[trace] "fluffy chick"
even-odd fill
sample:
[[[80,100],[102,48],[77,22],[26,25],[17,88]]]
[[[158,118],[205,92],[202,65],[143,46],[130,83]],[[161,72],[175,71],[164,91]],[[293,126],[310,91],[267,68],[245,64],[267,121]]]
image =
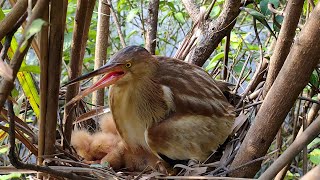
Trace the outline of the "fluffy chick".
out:
[[[82,157],[87,161],[99,161],[110,152],[112,151],[120,140],[119,136],[109,133],[99,132],[92,134],[85,130],[77,130],[72,133],[71,141],[71,145],[76,149],[78,155]]]
[[[145,150],[141,148],[133,150],[127,148],[127,147],[118,134],[116,127],[111,115],[107,114],[101,118],[100,125],[101,131],[91,134],[86,130],[77,130],[73,131],[71,139],[71,144],[76,150],[79,156],[84,158],[85,162],[90,163],[95,163],[99,162],[103,164],[107,162],[115,169],[125,168],[130,171],[141,171],[148,167],[158,168],[162,171],[163,168],[159,167],[159,160],[156,156]]]
[[[99,124],[101,131],[107,133],[111,133],[117,135],[118,135],[118,134],[115,123],[112,117],[111,113],[107,113],[101,117]]]

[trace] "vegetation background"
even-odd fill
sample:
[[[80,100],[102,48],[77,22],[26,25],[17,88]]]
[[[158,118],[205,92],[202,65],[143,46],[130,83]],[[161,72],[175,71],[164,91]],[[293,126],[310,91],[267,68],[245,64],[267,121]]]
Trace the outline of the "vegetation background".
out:
[[[191,170],[186,168],[183,175],[210,176],[259,177],[269,179],[297,179],[308,173],[307,178],[320,172],[320,130],[318,112],[320,107],[319,92],[320,6],[317,1],[287,0],[212,0],[82,0],[37,0],[2,0],[0,12],[0,37],[1,41],[0,66],[0,165],[0,179],[23,178],[30,178],[36,171],[50,174],[54,177],[83,178],[106,176],[121,178],[132,176],[85,166],[77,161],[80,160],[69,145],[73,125],[95,131],[98,117],[107,109],[107,92],[99,91],[81,101],[77,107],[64,107],[65,102],[71,99],[91,82],[62,87],[67,81],[101,66],[118,50],[128,45],[138,45],[146,47],[153,54],[174,57],[202,67],[214,78],[231,83],[233,93],[240,95],[241,99],[236,105],[238,115],[235,126],[233,140],[226,149],[219,165],[190,165]]]

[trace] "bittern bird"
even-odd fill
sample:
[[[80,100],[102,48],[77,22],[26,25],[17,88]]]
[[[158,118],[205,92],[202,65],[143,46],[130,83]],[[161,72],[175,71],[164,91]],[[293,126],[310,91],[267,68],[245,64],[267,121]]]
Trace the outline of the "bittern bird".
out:
[[[220,89],[217,82],[201,68],[176,59],[165,57],[151,55],[146,49],[138,46],[129,46],[116,53],[107,64],[92,72],[70,81],[67,85],[98,75],[104,74],[102,78],[66,104],[68,105],[72,104],[93,91],[101,88],[110,86],[109,93],[109,105],[118,131],[125,143],[127,148],[134,149],[142,148],[156,155],[159,159],[168,160],[186,160],[190,159],[203,161],[224,142],[230,133],[235,118],[233,106],[230,105]]]

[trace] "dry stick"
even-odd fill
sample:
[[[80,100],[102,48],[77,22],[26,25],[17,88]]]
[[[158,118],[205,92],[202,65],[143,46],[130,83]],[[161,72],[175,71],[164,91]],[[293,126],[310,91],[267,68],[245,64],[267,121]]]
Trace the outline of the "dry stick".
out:
[[[96,41],[95,58],[94,69],[98,69],[100,67],[104,64],[107,57],[107,48],[109,44],[108,43],[109,37],[108,39],[109,33],[110,12],[110,10],[109,6],[104,3],[101,2],[104,0],[99,0],[98,15],[97,32]],[[98,105],[99,106],[103,106],[104,104],[104,88],[103,88],[93,92],[92,97],[92,104]],[[93,81],[94,82],[98,81],[99,77],[95,77],[94,76]]]
[[[230,48],[230,44],[231,30],[226,36],[226,41],[224,49],[224,54],[223,65],[221,75],[221,79],[223,80],[227,80],[228,74],[227,68],[228,66],[228,57]]]
[[[309,125],[314,119],[318,113],[318,112],[320,109],[320,105],[316,103],[314,104],[313,104],[307,115],[307,124]],[[288,164],[276,175],[275,180],[278,180],[283,179],[290,166],[290,164]],[[303,132],[302,127],[301,127],[298,133],[293,133],[294,139],[295,137],[296,136],[300,136],[302,132]],[[319,93],[317,98],[319,101],[320,96]],[[299,106],[300,108],[300,103]],[[295,127],[294,129],[296,129]]]
[[[305,100],[316,104],[320,105],[320,101],[319,100],[315,100],[311,98],[300,96],[299,95],[298,99],[303,100]]]
[[[40,57],[40,50],[37,42],[35,38],[32,42],[31,47],[32,45],[33,51],[34,49],[36,56],[37,54],[38,60],[42,59]],[[12,7],[15,6],[16,3],[15,0],[11,0],[9,1]],[[23,23],[22,26],[22,28],[25,28],[25,24],[27,23]],[[27,12],[25,12],[26,17],[25,15],[26,18],[27,16]],[[35,4],[34,2],[33,5]]]
[[[74,79],[79,76],[81,75],[82,66],[83,62],[83,57],[81,57],[81,52],[83,43],[83,39],[85,26],[85,22],[82,18],[86,17],[87,9],[89,2],[88,0],[81,0],[77,1],[77,9],[75,17],[74,26],[73,36],[71,48],[71,58],[69,68],[70,66],[70,79]],[[67,146],[66,142],[70,142],[71,138],[71,134],[72,130],[73,122],[76,116],[72,106],[66,106],[64,112],[64,130],[65,138],[63,141],[63,147],[66,148]],[[74,84],[67,87],[66,98],[66,102],[70,101],[73,97],[77,95],[79,91],[79,83]]]
[[[305,0],[289,0],[287,4],[287,5],[284,18],[282,25],[275,48],[270,60],[269,70],[263,92],[263,96],[264,98],[271,87],[277,76],[286,59],[286,58],[289,53],[294,39],[296,28],[300,18],[300,14],[301,14],[304,1]]]
[[[13,79],[15,79],[17,75],[17,73],[20,67],[25,54],[27,51],[30,45],[30,39],[32,40],[33,38],[32,36],[29,40],[25,39],[25,35],[26,34],[24,34],[18,45],[16,52],[15,52],[11,61],[10,64],[13,70],[13,76],[12,74]],[[13,88],[13,85],[14,87],[13,81],[2,80],[0,84],[0,108],[1,110],[9,94]],[[43,9],[44,8],[46,3],[48,3],[48,0],[39,0],[35,6],[34,9],[32,16],[30,17],[28,22],[26,26],[26,31],[24,32],[28,32],[28,28],[29,29],[31,24],[35,19],[40,17]],[[24,43],[25,40],[28,42]]]
[[[240,88],[241,79],[245,70],[245,69],[247,66],[249,60],[251,59],[252,54],[251,52],[245,61],[242,68],[238,79],[237,82],[235,89],[234,88],[233,93],[235,93],[236,94],[238,90],[239,86]]]
[[[301,178],[301,180],[319,180],[320,178],[320,165],[317,166],[307,173],[306,175]]]
[[[0,22],[0,40],[2,40],[6,34],[8,34],[14,27],[14,26],[16,23],[23,15],[26,11],[28,3],[28,0],[19,0],[4,19],[1,21]]]
[[[85,179],[89,179],[91,180],[93,178],[88,178],[79,176],[72,173],[68,173],[60,171],[53,170],[48,167],[44,166],[40,166],[29,164],[25,164],[21,162],[18,158],[16,153],[15,152],[15,132],[14,134],[15,129],[14,116],[13,105],[11,101],[7,101],[8,105],[8,115],[10,122],[9,132],[10,144],[9,154],[8,156],[12,165],[18,169],[20,169],[33,170],[51,174],[59,177],[63,177],[71,179],[77,179],[81,178]]]
[[[146,42],[145,48],[152,54],[155,54],[156,46],[157,40],[156,42],[157,34],[157,30],[158,16],[159,4],[159,0],[151,0],[149,1],[148,10],[148,16],[149,18],[147,19]]]
[[[236,167],[258,157],[264,156],[268,149],[285,118],[288,112],[294,103],[299,94],[306,85],[313,70],[317,65],[320,58],[320,54],[316,50],[320,48],[320,43],[316,43],[320,41],[320,28],[319,30],[320,23],[318,19],[320,15],[320,4],[318,4],[311,14],[305,26],[302,30],[290,51],[286,61],[277,78],[266,97],[256,117],[255,121],[249,130],[231,166],[232,167]],[[256,164],[239,170],[231,175],[233,176],[240,177],[253,177],[260,168],[260,163],[256,163]],[[312,40],[309,39],[313,36]]]
[[[111,11],[111,14],[114,19],[114,20],[116,27],[120,40],[121,44],[123,48],[127,46],[126,45],[123,34],[121,30],[121,27],[117,16],[116,13],[115,9],[114,9],[110,0],[107,0],[109,6]]]
[[[46,121],[45,126],[45,142],[44,155],[52,155],[55,151],[54,147],[56,140],[56,132],[58,109],[59,93],[62,58],[63,47],[64,33],[65,23],[65,19],[63,19],[65,12],[66,14],[66,9],[64,9],[64,0],[56,0],[51,2],[50,11],[50,17],[49,50],[50,48],[48,59],[48,74],[51,73],[47,77],[48,82],[47,87]]]
[[[283,16],[283,12],[281,11],[279,11],[275,9],[273,4],[272,3],[268,3],[268,6],[267,6],[269,10],[273,13],[278,15]]]
[[[296,138],[296,139],[289,147],[272,165],[261,175],[259,179],[272,179],[286,164],[290,163],[291,160],[306,146],[315,138],[319,135],[320,131],[320,117],[319,117],[301,134],[302,135]]]
[[[39,131],[38,136],[38,150],[37,163],[38,165],[42,165],[44,152],[45,144],[45,136],[46,128],[45,130],[47,108],[51,107],[47,107],[47,98],[48,90],[47,86],[48,82],[48,57],[49,53],[48,48],[49,43],[48,42],[48,38],[49,26],[44,26],[41,30],[39,34],[38,33],[40,52],[40,70],[41,68],[40,75],[40,118],[38,122]],[[41,18],[45,21],[48,22],[49,16],[49,6],[46,6],[43,10],[44,12]]]

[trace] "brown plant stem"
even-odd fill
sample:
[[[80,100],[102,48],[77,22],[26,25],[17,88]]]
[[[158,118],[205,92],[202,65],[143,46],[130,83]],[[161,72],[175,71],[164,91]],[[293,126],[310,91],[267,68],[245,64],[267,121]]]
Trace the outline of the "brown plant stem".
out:
[[[319,40],[320,42],[320,28],[319,30],[320,23],[318,20],[320,16],[320,4],[318,4],[311,14],[305,26],[302,30],[298,38],[295,42],[289,54],[285,63],[273,85],[269,91],[257,115],[253,124],[249,130],[231,166],[231,167],[235,167],[257,158],[265,155],[268,149],[286,116],[299,94],[306,85],[313,70],[317,65],[320,58],[320,54],[316,50],[320,48]],[[253,177],[260,168],[261,163],[257,163],[241,169],[231,174],[232,176],[241,177]],[[312,40],[309,39],[313,36]]]
[[[70,72],[70,79],[73,79],[81,75],[86,43],[88,37],[88,33],[94,6],[95,1],[89,0],[78,0],[77,3],[77,9],[75,18],[73,38],[71,48]],[[74,110],[74,106],[66,106],[64,112],[64,128],[65,138],[63,141],[63,145],[65,149],[67,147],[71,139],[71,133],[73,128],[73,122],[76,117]],[[74,97],[78,94],[79,90],[79,83],[75,83],[75,84],[68,86],[66,96],[66,102],[70,101]]]
[[[108,40],[109,34],[110,11],[110,7],[101,1],[103,0],[99,0],[98,14],[97,33],[96,39],[95,60],[94,69],[98,69],[99,68],[105,63],[107,56],[107,49],[109,44]],[[104,88],[103,88],[93,92],[92,97],[92,104],[94,104],[100,106],[104,106],[104,96],[105,96],[104,92]],[[94,79],[93,77],[93,82],[96,82],[99,78],[100,77],[95,77]]]
[[[304,2],[304,0],[289,0],[287,4],[287,5],[284,18],[282,25],[274,51],[271,57],[270,62],[268,73],[265,85],[264,86],[263,92],[263,96],[264,98],[271,87],[276,78],[286,59],[289,53],[294,39],[295,33],[300,17],[300,16]]]
[[[272,165],[261,175],[259,179],[272,179],[286,164],[290,163],[291,160],[306,146],[316,137],[319,135],[320,131],[320,117],[319,117],[301,134],[302,135],[296,138],[296,139],[289,147]]]
[[[151,54],[155,54],[156,47],[157,29],[158,18],[159,4],[159,0],[150,0],[149,2],[148,11],[149,15],[148,16],[147,22],[146,39],[146,48]]]

